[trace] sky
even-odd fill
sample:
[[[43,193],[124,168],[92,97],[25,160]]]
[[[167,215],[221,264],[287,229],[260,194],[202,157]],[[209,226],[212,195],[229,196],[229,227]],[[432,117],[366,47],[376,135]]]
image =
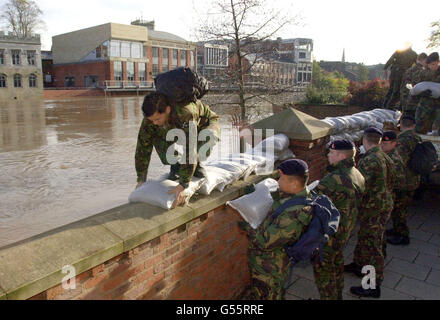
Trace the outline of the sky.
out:
[[[410,41],[416,53],[438,51],[440,48],[426,49],[432,29],[430,23],[440,19],[440,0],[399,1],[393,0],[281,0],[271,0],[270,5],[300,16],[300,24],[284,30],[277,35],[283,38],[310,38],[314,40],[313,56],[315,60],[340,61],[344,48],[346,61],[361,63],[368,65],[385,63],[394,51],[404,46],[405,42]],[[43,19],[46,25],[44,30],[38,30],[42,38],[42,50],[50,50],[52,36],[111,22],[127,24],[140,17],[146,20],[155,20],[155,29],[172,33],[191,41],[198,41],[195,29],[196,22],[207,13],[210,0],[68,0],[35,0],[43,13]],[[7,0],[0,0],[1,7]]]

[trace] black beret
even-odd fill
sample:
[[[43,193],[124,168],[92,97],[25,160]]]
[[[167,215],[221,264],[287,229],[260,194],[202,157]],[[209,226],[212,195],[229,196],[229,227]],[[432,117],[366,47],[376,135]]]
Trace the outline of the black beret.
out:
[[[355,149],[355,146],[353,142],[349,140],[345,139],[340,139],[342,140],[336,140],[331,143],[329,148],[335,150],[350,150]]]
[[[439,54],[436,52],[434,52],[430,54],[427,58],[426,63],[428,64],[432,62],[439,61]]]
[[[415,119],[412,115],[406,114],[407,115],[403,115],[400,119],[401,120],[409,120],[415,123]]]
[[[283,174],[288,175],[294,175],[301,176],[308,172],[308,166],[306,162],[302,160],[298,159],[290,159],[281,163],[277,168],[281,170]]]
[[[393,141],[397,139],[397,135],[395,131],[387,131],[383,133],[382,139],[385,141]]]
[[[364,130],[365,135],[366,134],[376,134],[382,136],[383,133],[382,130],[379,129],[375,127],[370,127]]]

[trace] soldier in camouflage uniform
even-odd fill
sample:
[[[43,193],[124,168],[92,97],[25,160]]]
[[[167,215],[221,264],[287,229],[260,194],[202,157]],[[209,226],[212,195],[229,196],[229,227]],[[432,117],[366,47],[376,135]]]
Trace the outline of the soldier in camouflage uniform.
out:
[[[433,123],[437,128],[439,135],[440,133],[440,98],[432,98],[430,90],[426,90],[425,92],[420,95],[421,96],[419,104],[417,108],[416,115],[416,132],[420,133],[425,134],[433,129]],[[428,56],[426,62],[428,70],[423,73],[422,77],[422,81],[440,82],[440,77],[439,56],[436,51]]]
[[[181,129],[185,133],[186,141],[186,157],[183,164],[172,164],[169,178],[173,180],[177,178],[175,174],[179,174],[179,186],[171,192],[176,193],[176,201],[174,206],[182,203],[184,199],[182,191],[186,188],[194,175],[198,176],[199,162],[198,153],[200,149],[206,142],[202,142],[198,141],[198,133],[204,129],[208,129],[212,131],[211,139],[215,140],[207,142],[212,146],[218,139],[219,134],[218,115],[211,111],[208,106],[199,101],[181,105],[170,106],[166,97],[158,93],[154,92],[145,97],[142,107],[144,117],[139,131],[135,156],[135,165],[137,173],[138,187],[146,181],[148,169],[153,147],[154,146],[163,164],[170,164],[167,159],[167,150],[177,140],[177,136],[173,141],[166,141],[167,132],[172,129]],[[193,140],[197,142],[190,146],[190,132],[193,136]],[[194,155],[197,159],[190,159],[190,155]],[[205,156],[209,156],[210,150],[209,148]]]
[[[416,189],[417,189],[420,184],[420,175],[415,174],[408,166],[409,160],[417,144],[422,141],[420,137],[416,135],[414,130],[415,126],[415,121],[413,117],[409,116],[403,116],[400,121],[402,131],[397,138],[397,143],[394,151],[399,154],[402,160],[403,173],[404,177],[398,181],[394,208],[392,212],[393,229],[387,231],[387,242],[396,245],[407,245],[410,243],[409,236],[409,229],[406,223],[406,219],[408,214],[408,207],[412,200]]]
[[[328,172],[321,180],[315,191],[319,194],[327,195],[331,200],[340,213],[340,222],[335,236],[330,238],[328,243],[323,250],[323,260],[321,264],[317,261],[313,263],[315,282],[318,288],[322,300],[331,300],[342,299],[342,293],[344,285],[344,263],[343,250],[347,243],[355,224],[357,218],[359,205],[365,190],[365,181],[363,176],[355,167],[354,157],[356,150],[353,142],[346,140],[336,140],[331,143],[328,157],[330,165]]]
[[[293,197],[305,197],[310,199],[310,193],[306,186],[308,179],[308,169],[307,165],[304,161],[297,159],[283,161],[278,168],[280,175],[279,182],[279,192],[272,193],[274,202],[266,218],[257,229],[252,229],[247,223],[241,223],[240,227],[248,232],[249,238],[249,247],[248,252],[249,266],[251,274],[251,287],[250,298],[257,300],[275,300],[284,299],[284,295],[285,291],[284,287],[289,275],[289,258],[284,248],[287,245],[293,245],[305,231],[312,219],[312,206],[298,205],[286,208],[279,216],[274,219],[272,215],[281,205]]]
[[[365,289],[361,286],[357,287],[351,287],[350,290],[353,294],[364,297],[372,297],[376,298],[380,297],[380,286],[383,280],[384,259],[383,248],[383,244],[385,233],[385,227],[391,213],[393,206],[393,197],[392,192],[394,185],[395,174],[394,165],[392,161],[379,147],[382,135],[381,129],[373,128],[369,128],[364,131],[363,144],[366,151],[365,155],[359,161],[358,168],[364,177],[366,190],[359,213],[360,227],[358,235],[358,241],[354,251],[354,256],[353,263],[344,266],[345,271],[354,273],[359,276],[362,276],[361,270],[365,266],[370,265],[375,268],[376,280],[376,288]]]
[[[396,102],[400,96],[400,89],[402,81],[403,76],[406,70],[412,66],[416,61],[417,55],[410,47],[405,50],[399,50],[394,53],[387,62],[384,67],[384,71],[391,67],[391,73],[389,79],[390,83],[390,87],[386,95],[383,107],[387,109],[393,109]]]
[[[406,71],[403,77],[401,88],[401,93],[402,111],[405,116],[407,114],[415,117],[417,106],[419,102],[420,98],[419,96],[410,96],[409,89],[405,88],[408,83],[414,86],[418,83],[422,81],[423,75],[425,71],[426,65],[426,61],[427,57],[426,53],[419,54],[417,59],[417,63]]]

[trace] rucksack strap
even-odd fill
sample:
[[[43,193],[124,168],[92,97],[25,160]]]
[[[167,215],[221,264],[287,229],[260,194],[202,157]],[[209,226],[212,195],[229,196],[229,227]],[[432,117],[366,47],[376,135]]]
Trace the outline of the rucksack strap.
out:
[[[272,219],[276,219],[283,211],[289,207],[299,205],[308,205],[312,203],[312,200],[308,199],[305,197],[295,197],[295,196],[285,202],[281,205],[274,211],[272,215]]]

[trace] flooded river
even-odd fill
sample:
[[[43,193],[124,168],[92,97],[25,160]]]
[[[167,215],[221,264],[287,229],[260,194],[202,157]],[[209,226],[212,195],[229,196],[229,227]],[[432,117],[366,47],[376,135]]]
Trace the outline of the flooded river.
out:
[[[142,118],[142,97],[118,97],[110,98],[95,97],[91,98],[74,98],[67,100],[12,102],[8,103],[0,102],[0,247],[16,242],[40,233],[87,217],[125,203],[136,184],[136,173],[134,165],[134,155],[138,131]],[[148,178],[156,178],[169,171],[169,166],[163,166],[154,152]],[[228,112],[220,107],[212,107],[221,117],[221,124],[226,125],[229,119]]]

